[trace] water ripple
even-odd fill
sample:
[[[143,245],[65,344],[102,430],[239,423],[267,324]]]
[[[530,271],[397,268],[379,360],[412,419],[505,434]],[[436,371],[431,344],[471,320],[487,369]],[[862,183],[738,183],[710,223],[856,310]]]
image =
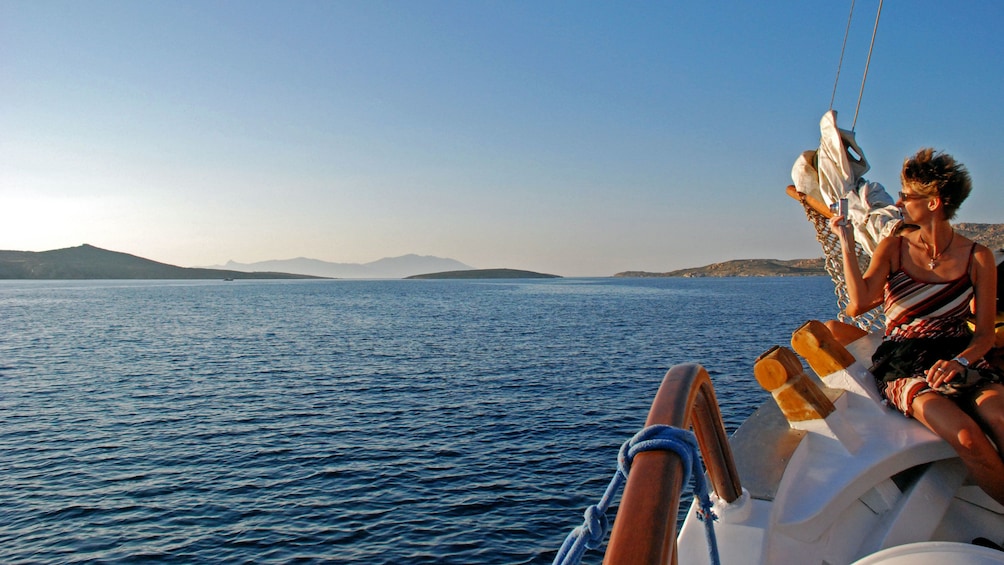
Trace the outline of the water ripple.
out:
[[[549,563],[569,530],[581,522],[583,509],[598,500],[614,472],[618,446],[640,428],[664,372],[675,363],[698,361],[706,364],[719,391],[727,428],[734,429],[765,397],[752,378],[752,359],[808,319],[825,317],[833,292],[824,279],[678,280],[640,281],[608,279],[528,282],[364,281],[290,282],[0,282],[0,316],[6,327],[0,346],[0,563],[156,562],[297,563],[331,562],[402,563]]]

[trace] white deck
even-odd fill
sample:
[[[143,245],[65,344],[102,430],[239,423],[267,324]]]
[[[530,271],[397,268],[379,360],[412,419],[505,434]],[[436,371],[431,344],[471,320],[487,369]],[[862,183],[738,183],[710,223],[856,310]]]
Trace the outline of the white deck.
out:
[[[785,468],[762,490],[771,496],[745,497],[729,506],[719,505],[715,528],[722,563],[825,563],[833,565],[855,562],[889,548],[888,561],[865,560],[860,563],[911,563],[944,562],[985,563],[988,558],[1004,564],[1004,553],[970,545],[971,540],[981,535],[999,543],[1004,540],[1004,508],[967,481],[966,470],[951,448],[923,426],[882,405],[866,365],[879,339],[870,335],[848,348],[858,361],[846,370],[822,378],[824,385],[837,390],[836,411],[825,419],[798,426],[804,433],[788,456],[777,459],[778,450],[766,444],[761,451],[770,461],[754,461],[753,468],[765,469],[774,463]],[[710,563],[704,528],[692,508],[678,538],[680,564]],[[939,546],[936,552],[925,546],[906,558],[907,544],[931,541],[956,543]],[[739,430],[734,437],[780,437],[775,429]],[[744,426],[788,426],[784,419],[751,418]],[[963,555],[972,555],[984,561],[960,561]],[[757,458],[746,449],[746,459]]]

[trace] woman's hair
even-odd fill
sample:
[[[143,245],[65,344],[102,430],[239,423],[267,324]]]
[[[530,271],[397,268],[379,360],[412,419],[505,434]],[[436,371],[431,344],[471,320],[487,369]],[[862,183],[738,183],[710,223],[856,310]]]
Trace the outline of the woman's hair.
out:
[[[908,186],[917,193],[926,196],[940,196],[947,220],[953,219],[959,207],[971,192],[971,178],[965,166],[954,159],[951,155],[928,148],[924,148],[904,161],[901,176],[901,180],[904,187]]]

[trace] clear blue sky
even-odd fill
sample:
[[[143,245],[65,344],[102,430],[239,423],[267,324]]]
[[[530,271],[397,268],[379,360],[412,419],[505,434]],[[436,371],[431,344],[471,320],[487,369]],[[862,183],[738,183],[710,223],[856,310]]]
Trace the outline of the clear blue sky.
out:
[[[818,120],[828,107],[851,2],[670,2],[418,0],[382,1],[92,1],[0,0],[0,249],[41,251],[86,243],[183,266],[305,257],[338,262],[364,262],[411,253],[454,258],[478,268],[511,267],[572,276],[610,275],[623,270],[665,271],[737,258],[801,258],[821,255],[799,205],[783,194],[798,153],[818,146]],[[975,192],[959,213],[958,221],[1004,223],[1004,109],[1004,2],[886,1],[856,131],[873,170],[866,176],[896,191],[901,160],[923,145],[944,149],[970,166]],[[878,0],[858,0],[836,101],[841,126],[850,128]]]

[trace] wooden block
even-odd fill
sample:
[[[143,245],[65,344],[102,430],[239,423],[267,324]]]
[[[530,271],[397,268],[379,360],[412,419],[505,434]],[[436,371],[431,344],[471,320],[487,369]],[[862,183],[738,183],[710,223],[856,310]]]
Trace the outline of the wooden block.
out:
[[[776,346],[759,356],[754,365],[754,374],[761,386],[772,394],[779,407],[789,422],[796,422],[824,418],[835,410],[834,405],[824,393],[805,373],[797,356],[789,349]]]
[[[803,357],[816,374],[822,377],[847,368],[856,361],[853,355],[842,345],[837,341],[823,323],[816,320],[810,320],[804,324],[793,333],[791,341],[791,348]]]
[[[774,346],[756,359],[754,366],[754,375],[763,388],[768,391],[772,391],[784,385],[792,374],[802,373],[802,366],[797,357],[788,349]]]

